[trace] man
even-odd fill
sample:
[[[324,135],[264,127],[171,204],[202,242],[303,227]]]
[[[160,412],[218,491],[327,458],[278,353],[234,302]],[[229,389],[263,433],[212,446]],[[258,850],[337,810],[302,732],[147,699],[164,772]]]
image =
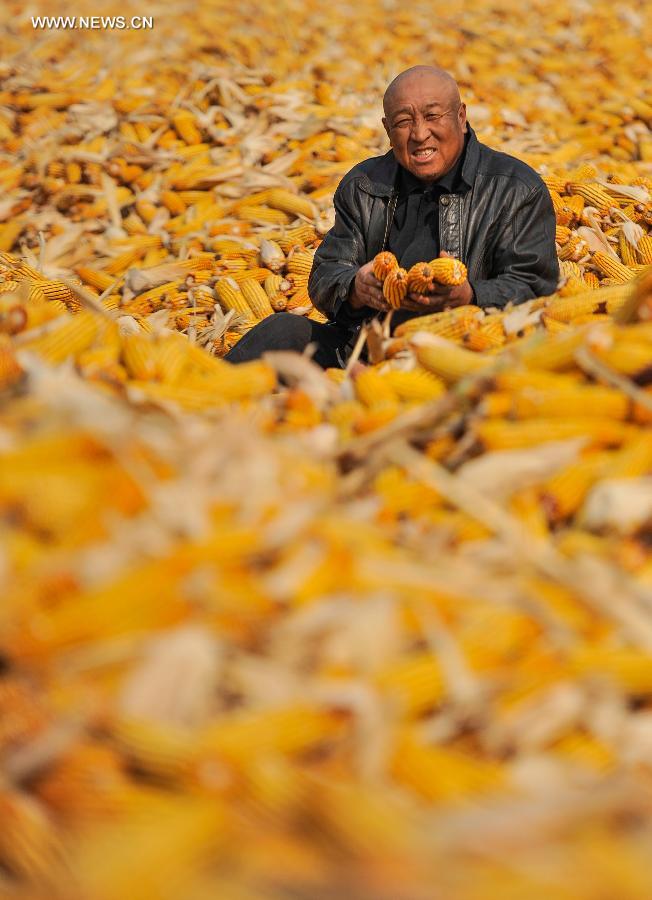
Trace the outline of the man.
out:
[[[460,258],[467,266],[469,279],[459,286],[439,286],[428,296],[409,294],[392,319],[393,326],[407,318],[470,303],[483,307],[501,307],[554,292],[560,275],[555,245],[555,214],[546,186],[534,170],[525,163],[480,143],[466,118],[466,105],[461,102],[457,84],[447,72],[432,66],[415,66],[395,77],[383,97],[383,123],[392,147],[385,155],[362,161],[343,177],[334,195],[335,223],[317,250],[309,280],[309,292],[314,305],[330,319],[324,326],[286,313],[271,316],[242,338],[226,358],[235,362],[252,359],[271,349],[303,350],[311,341],[316,345],[315,361],[324,367],[345,365],[362,322],[390,309],[372,272],[372,259],[383,249],[391,250],[404,268],[445,254]]]

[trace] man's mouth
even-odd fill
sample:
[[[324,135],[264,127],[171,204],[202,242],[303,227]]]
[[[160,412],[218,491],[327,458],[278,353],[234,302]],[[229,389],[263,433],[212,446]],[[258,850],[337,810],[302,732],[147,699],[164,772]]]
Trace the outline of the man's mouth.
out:
[[[435,148],[425,148],[412,151],[411,155],[415,158],[419,160],[426,160],[432,157],[436,151]]]

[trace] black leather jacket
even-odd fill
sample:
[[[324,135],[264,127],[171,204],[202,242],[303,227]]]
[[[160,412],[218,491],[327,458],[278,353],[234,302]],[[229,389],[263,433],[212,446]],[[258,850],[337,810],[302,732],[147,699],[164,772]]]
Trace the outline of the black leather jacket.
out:
[[[475,294],[474,303],[482,307],[503,307],[510,301],[516,303],[555,292],[560,276],[555,244],[555,214],[547,188],[538,174],[524,162],[480,143],[467,121],[470,133],[462,172],[463,182],[456,193],[442,195],[439,202],[440,246],[464,262]],[[378,312],[367,306],[356,311],[346,302],[357,270],[385,247],[398,195],[398,164],[391,149],[385,155],[368,159],[358,164],[344,176],[334,195],[335,223],[316,251],[308,286],[313,304],[332,321],[352,328]]]

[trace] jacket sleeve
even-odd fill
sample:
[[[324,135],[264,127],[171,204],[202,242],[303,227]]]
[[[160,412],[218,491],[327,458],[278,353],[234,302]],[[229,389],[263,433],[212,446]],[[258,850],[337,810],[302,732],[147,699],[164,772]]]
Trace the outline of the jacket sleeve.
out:
[[[510,301],[517,304],[536,297],[546,296],[556,291],[559,278],[559,267],[555,243],[555,213],[547,187],[542,183],[532,188],[501,231],[492,252],[488,267],[494,277],[470,282],[475,294],[475,303],[482,307],[503,307]]]
[[[357,271],[365,262],[365,239],[361,230],[361,216],[359,207],[355,200],[355,179],[344,178],[334,194],[335,224],[327,233],[316,251],[308,283],[308,291],[313,304],[332,321],[351,326],[358,324],[366,317],[373,315],[375,311],[368,307],[354,310],[347,301]]]

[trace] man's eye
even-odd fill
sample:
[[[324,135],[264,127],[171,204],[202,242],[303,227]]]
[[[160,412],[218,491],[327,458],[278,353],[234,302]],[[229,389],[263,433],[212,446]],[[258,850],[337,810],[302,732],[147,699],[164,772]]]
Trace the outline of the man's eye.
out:
[[[404,119],[394,123],[394,127],[403,127],[410,124],[410,120]]]
[[[426,119],[432,121],[436,120],[440,118],[440,114],[428,114],[427,116],[426,114]]]

